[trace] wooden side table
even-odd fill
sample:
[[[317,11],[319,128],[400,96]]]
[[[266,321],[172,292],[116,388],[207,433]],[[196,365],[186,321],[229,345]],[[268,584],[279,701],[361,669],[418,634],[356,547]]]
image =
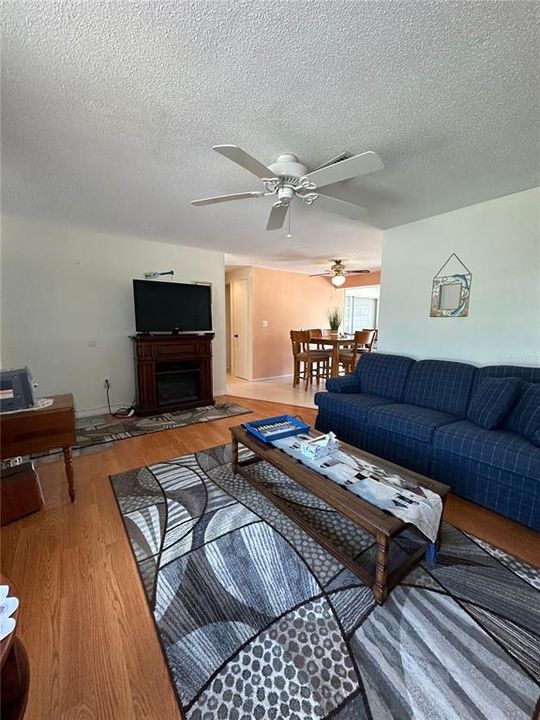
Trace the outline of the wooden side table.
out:
[[[21,720],[25,713],[28,696],[30,671],[28,657],[24,645],[16,635],[18,625],[14,631],[0,642],[0,695],[1,699],[0,714],[3,720]],[[12,582],[4,576],[0,575],[0,584],[8,585],[10,596],[18,596],[16,589]],[[14,619],[18,621],[18,609],[13,615]]]
[[[74,404],[72,394],[52,396],[54,401],[52,405],[46,408],[10,413],[0,413],[0,432],[2,440],[0,455],[1,459],[62,448],[63,452],[69,493],[72,503],[75,498],[74,477],[72,453],[72,447],[76,441]]]

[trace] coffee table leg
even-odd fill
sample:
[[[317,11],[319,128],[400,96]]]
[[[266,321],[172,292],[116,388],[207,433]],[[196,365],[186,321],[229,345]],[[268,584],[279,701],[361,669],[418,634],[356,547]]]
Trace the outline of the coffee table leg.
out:
[[[234,474],[237,474],[239,470],[238,457],[238,440],[234,435],[232,438],[232,469]]]
[[[442,539],[442,531],[444,511],[445,509],[446,496],[445,495],[442,499],[442,508],[441,517],[437,534],[436,543],[436,550],[439,550],[441,545]]]
[[[378,603],[382,604],[386,598],[388,591],[387,579],[388,573],[388,561],[390,538],[382,533],[378,533],[377,538],[375,578],[375,583],[373,587],[373,593],[375,598]]]
[[[73,503],[75,499],[74,476],[73,463],[72,452],[71,447],[64,447],[63,450],[65,466],[66,473],[68,484],[68,488],[71,501]]]

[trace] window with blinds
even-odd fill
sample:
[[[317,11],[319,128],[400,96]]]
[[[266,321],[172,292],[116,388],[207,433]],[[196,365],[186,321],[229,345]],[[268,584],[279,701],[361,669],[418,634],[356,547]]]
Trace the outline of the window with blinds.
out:
[[[345,295],[344,311],[343,332],[352,334],[357,330],[376,328],[377,314],[377,300],[373,298],[359,297],[351,295]]]

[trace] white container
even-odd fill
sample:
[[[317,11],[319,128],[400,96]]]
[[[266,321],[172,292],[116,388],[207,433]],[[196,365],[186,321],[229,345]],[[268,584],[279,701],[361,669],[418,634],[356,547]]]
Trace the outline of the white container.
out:
[[[311,460],[317,460],[328,456],[339,450],[339,443],[333,431],[328,433],[308,440],[302,440],[299,442],[302,455]]]

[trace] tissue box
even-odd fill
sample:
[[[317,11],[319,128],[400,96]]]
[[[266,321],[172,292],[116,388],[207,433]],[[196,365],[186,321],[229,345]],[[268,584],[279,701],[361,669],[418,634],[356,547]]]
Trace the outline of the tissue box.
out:
[[[317,460],[332,454],[339,448],[339,443],[333,431],[308,440],[302,440],[299,442],[302,455],[311,460]]]

